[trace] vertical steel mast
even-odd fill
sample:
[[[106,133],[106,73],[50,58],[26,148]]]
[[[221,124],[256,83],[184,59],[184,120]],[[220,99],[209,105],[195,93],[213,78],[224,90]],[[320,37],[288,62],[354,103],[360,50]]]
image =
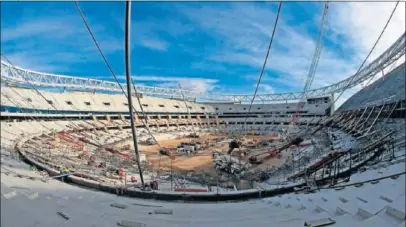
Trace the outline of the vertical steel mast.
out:
[[[128,100],[128,104],[130,116],[131,127],[134,146],[134,148],[135,156],[140,176],[141,183],[142,185],[142,189],[145,189],[145,186],[141,167],[140,163],[139,154],[136,135],[136,130],[134,122],[133,108],[132,101],[131,77],[130,64],[130,42],[131,20],[131,1],[129,0],[126,3],[125,26],[125,54],[126,76],[126,81],[128,96],[127,95]],[[134,94],[137,95],[139,94]]]

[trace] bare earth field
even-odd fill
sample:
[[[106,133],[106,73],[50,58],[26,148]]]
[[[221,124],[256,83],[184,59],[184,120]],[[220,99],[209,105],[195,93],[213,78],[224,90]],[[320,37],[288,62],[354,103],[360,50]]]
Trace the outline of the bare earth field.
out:
[[[215,145],[203,150],[200,150],[199,153],[193,156],[177,155],[175,149],[171,152],[177,157],[171,162],[170,158],[166,156],[159,156],[158,153],[159,149],[158,145],[146,146],[148,145],[139,145],[140,151],[145,153],[148,161],[151,163],[151,167],[155,169],[159,164],[162,169],[170,170],[171,166],[174,171],[185,172],[192,171],[200,173],[206,173],[215,172],[212,161],[212,152],[215,150],[220,150],[224,152],[228,152],[228,143],[218,144],[214,143],[215,139],[220,138],[226,138],[226,136],[205,135],[195,139],[184,138],[180,139],[160,140],[159,143],[162,147],[169,148],[176,148],[181,142],[189,142],[191,141],[203,143],[208,140],[213,142]],[[291,154],[289,149],[282,152],[282,159],[274,158],[265,158],[263,164],[253,166],[253,169],[259,169],[261,170],[272,167],[279,167]],[[272,137],[262,136],[250,136],[246,138],[258,141],[265,139],[269,139]],[[233,152],[233,156],[239,157],[241,152],[237,149]],[[251,154],[249,154],[241,158],[242,161],[248,162],[248,159]],[[256,151],[255,154],[260,153],[267,150],[265,149],[262,151]],[[268,155],[266,154],[260,157],[265,157]]]

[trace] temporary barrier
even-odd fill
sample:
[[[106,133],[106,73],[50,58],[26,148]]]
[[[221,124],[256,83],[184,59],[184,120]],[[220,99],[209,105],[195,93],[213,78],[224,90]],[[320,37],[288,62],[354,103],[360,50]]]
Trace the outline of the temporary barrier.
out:
[[[208,189],[206,188],[175,188],[175,192],[208,192]]]

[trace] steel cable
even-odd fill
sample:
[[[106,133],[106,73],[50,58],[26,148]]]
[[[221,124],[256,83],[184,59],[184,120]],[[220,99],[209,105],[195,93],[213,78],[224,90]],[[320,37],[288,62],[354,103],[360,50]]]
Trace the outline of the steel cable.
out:
[[[272,33],[270,41],[268,46],[267,51],[262,68],[257,82],[253,97],[250,103],[249,108],[247,112],[247,114],[251,111],[253,103],[256,97],[259,87],[260,84],[264,73],[268,58],[272,45],[278,22],[283,2],[281,2],[283,1],[279,2],[276,19],[274,24]],[[246,129],[246,125],[247,115],[245,115],[243,125],[244,130]]]

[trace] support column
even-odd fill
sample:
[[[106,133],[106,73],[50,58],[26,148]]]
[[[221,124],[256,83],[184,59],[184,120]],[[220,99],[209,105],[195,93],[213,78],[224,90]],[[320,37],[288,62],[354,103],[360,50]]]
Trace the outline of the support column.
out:
[[[374,126],[382,111],[385,106],[385,104],[383,104],[377,115],[368,129],[367,128],[366,134],[368,134],[373,126]]]
[[[352,128],[351,130],[355,130],[360,121],[361,121],[363,117],[366,112],[367,108],[365,108],[362,114],[359,119]]]
[[[369,113],[365,121],[363,121],[359,126],[359,130],[357,131],[361,131],[365,129],[365,125],[368,121],[373,112],[375,108],[375,106],[373,106],[371,111]]]

